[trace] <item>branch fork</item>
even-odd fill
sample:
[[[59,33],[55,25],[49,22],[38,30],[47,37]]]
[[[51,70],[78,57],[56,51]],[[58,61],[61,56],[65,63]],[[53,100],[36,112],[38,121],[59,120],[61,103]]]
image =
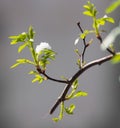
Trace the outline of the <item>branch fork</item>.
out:
[[[115,55],[120,54],[119,52],[117,53],[113,52],[112,50],[108,48],[107,51],[111,54],[109,55],[99,59],[94,60],[86,64],[84,64],[84,56],[87,49],[89,45],[89,43],[86,43],[86,38],[87,37],[83,38],[83,41],[84,47],[81,55],[79,56],[81,61],[80,68],[70,79],[66,80],[60,80],[53,78],[46,74],[46,72],[41,70],[42,69],[38,66],[36,66],[36,70],[40,73],[38,74],[41,74],[47,78],[48,80],[52,80],[52,81],[66,84],[66,85],[63,90],[59,97],[58,98],[53,106],[50,110],[49,113],[52,114],[53,114],[53,113],[59,105],[60,103],[65,101],[66,99],[67,101],[66,96],[73,83],[79,76],[90,68],[97,65],[100,65],[112,59]],[[84,32],[80,24],[80,22],[77,23],[77,24],[81,32],[84,33]],[[102,42],[102,38],[100,35],[96,37],[100,42],[101,45]]]

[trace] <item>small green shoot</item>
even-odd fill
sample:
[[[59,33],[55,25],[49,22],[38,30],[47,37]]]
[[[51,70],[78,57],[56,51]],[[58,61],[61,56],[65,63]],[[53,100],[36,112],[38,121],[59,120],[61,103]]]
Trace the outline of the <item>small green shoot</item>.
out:
[[[114,19],[110,17],[107,17],[106,15],[101,18],[97,18],[98,11],[97,10],[95,6],[94,7],[94,3],[93,5],[89,0],[86,5],[82,6],[86,9],[85,10],[83,13],[85,15],[92,17],[93,23],[92,28],[93,26],[94,31],[92,32],[95,32],[96,36],[99,36],[100,34],[99,30],[100,32],[99,28],[102,24],[102,26],[105,25],[106,22],[114,23]],[[81,38],[83,38],[88,34],[90,33],[88,30],[84,32],[81,36]]]

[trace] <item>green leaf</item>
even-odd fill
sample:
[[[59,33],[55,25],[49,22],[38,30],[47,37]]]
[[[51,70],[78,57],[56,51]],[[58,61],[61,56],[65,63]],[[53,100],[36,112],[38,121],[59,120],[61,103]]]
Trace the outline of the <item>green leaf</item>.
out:
[[[81,68],[81,61],[82,60],[78,59],[76,64],[80,67],[78,68]]]
[[[53,118],[51,119],[55,122],[59,122],[58,121],[62,120],[64,111],[64,102],[61,102],[60,106],[60,110],[59,117],[57,118]]]
[[[89,30],[85,30],[84,33],[83,32],[80,36],[81,39],[83,39],[89,34]]]
[[[86,10],[90,10],[90,7],[87,5],[83,5],[83,6]]]
[[[78,81],[78,79],[77,79],[73,82],[72,87],[72,89],[76,90],[79,84]]]
[[[120,63],[120,54],[115,55],[112,59],[112,63],[115,64]]]
[[[93,14],[89,11],[84,11],[83,14],[88,16],[93,17]]]
[[[79,85],[78,80],[77,78],[73,83],[72,86],[72,90],[69,95],[66,96],[65,99],[68,100],[72,98],[75,98],[73,97],[77,94],[75,93]]]
[[[10,67],[11,69],[17,67],[19,64],[20,66],[20,63],[16,63],[14,64]]]
[[[27,74],[34,75],[35,75],[35,77],[32,81],[32,83],[37,82],[37,80],[40,84],[41,83],[46,79],[44,77],[40,75],[37,71],[31,71]]]
[[[41,57],[41,58],[54,60],[55,58],[56,53],[52,50],[48,49],[45,49],[41,51],[40,52],[37,57],[37,58],[40,58]],[[40,57],[39,57],[39,56],[40,56]]]
[[[55,122],[58,122],[59,120],[59,118],[53,118],[51,119]]]
[[[98,19],[96,21],[98,25],[104,25],[105,24],[105,20],[102,18]]]
[[[33,78],[32,83],[39,81],[37,82],[41,83],[46,79],[41,76],[42,75],[36,74],[34,80]]]
[[[32,26],[29,27],[29,33],[28,31],[29,35],[29,39],[33,39],[34,37],[35,32],[34,31]]]
[[[40,74],[36,71],[31,71],[27,74],[33,75],[34,74],[35,75]]]
[[[18,43],[17,40],[13,40],[9,43],[12,45],[14,45]]]
[[[37,77],[33,79],[32,82],[33,83],[39,81],[39,78]]]
[[[39,62],[39,64],[42,68],[44,71],[46,68],[47,64],[51,64],[49,63],[51,62],[45,59],[41,59]]]
[[[120,6],[120,0],[118,0],[114,2],[105,10],[106,13],[110,13],[114,11],[116,8]]]
[[[74,95],[76,91],[76,89],[72,89],[71,93],[65,97],[66,100],[70,100],[69,99],[73,98]]]
[[[72,115],[75,108],[75,106],[76,105],[72,104],[70,106],[65,108],[66,113],[71,115],[71,113]]]
[[[10,39],[17,39],[18,36],[9,36]]]
[[[60,120],[62,120],[63,116],[64,108],[64,102],[61,102],[60,108],[59,119]]]
[[[17,40],[18,36],[16,35],[14,36],[9,36],[9,37],[11,40],[10,44],[13,45],[17,44],[18,43]]]
[[[112,17],[108,17],[103,19],[105,19],[105,20],[111,23],[115,23],[114,19]]]
[[[24,44],[19,46],[18,51],[19,54],[28,44],[29,43],[24,43]]]
[[[26,34],[22,33],[23,34],[19,34],[17,38],[17,42],[24,42],[26,38]]]
[[[94,5],[95,4],[93,4],[89,1],[88,0],[87,5],[82,6],[87,10],[83,12],[83,14],[88,16],[95,17],[96,17],[97,11]]]
[[[21,64],[26,64],[26,63],[30,64],[35,65],[35,63],[27,59],[17,59],[16,62],[18,63],[16,63],[9,68],[14,68]]]
[[[49,49],[45,49],[41,51],[40,52],[37,56],[37,60],[39,61],[39,64],[45,71],[47,64],[50,64],[50,61],[48,60],[54,60],[55,58],[55,54],[57,54],[53,51]]]
[[[87,96],[89,94],[87,92],[79,91],[75,93],[72,98],[75,98],[83,96]]]
[[[111,17],[107,17],[105,14],[105,16],[96,20],[98,25],[105,25],[106,22],[114,23],[115,22],[113,18]]]
[[[13,40],[11,42],[10,44],[13,45],[17,44],[19,42],[25,42],[25,40],[27,36],[27,34],[25,32],[18,35],[8,37]]]
[[[27,63],[30,64],[35,65],[35,63],[27,59],[17,59],[16,61],[21,64]]]

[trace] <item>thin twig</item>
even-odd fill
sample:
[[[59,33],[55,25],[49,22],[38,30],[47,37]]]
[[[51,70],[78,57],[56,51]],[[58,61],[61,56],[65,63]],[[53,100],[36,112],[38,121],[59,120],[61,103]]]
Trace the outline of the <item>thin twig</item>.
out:
[[[69,81],[65,80],[61,80],[53,78],[49,76],[44,72],[46,71],[42,71],[38,65],[36,68],[39,73],[40,74],[44,75],[46,78],[52,81],[55,81],[56,82],[68,84]]]
[[[78,72],[73,75],[73,76],[69,81],[69,82],[65,87],[63,91],[60,96],[59,96],[57,101],[56,102],[53,106],[51,110],[50,109],[50,114],[52,114],[56,109],[61,102],[66,100],[66,98],[65,98],[73,82],[84,72],[90,68],[96,65],[100,65],[103,64],[103,63],[108,61],[111,60],[114,55],[111,54],[111,55],[106,56],[102,58],[92,61],[83,66],[83,68],[78,71]],[[120,54],[120,53],[116,53],[116,54]]]
[[[65,80],[61,80],[55,79],[49,76],[45,73],[43,74],[46,78],[47,76],[47,79],[51,80],[56,82],[63,83],[67,84],[69,81]]]
[[[81,55],[81,68],[84,62],[84,58],[87,47],[89,46],[86,42],[86,37],[84,37],[83,40],[84,47],[83,51]],[[84,34],[84,32],[80,24],[80,22],[77,23],[77,24],[82,34],[83,32]]]

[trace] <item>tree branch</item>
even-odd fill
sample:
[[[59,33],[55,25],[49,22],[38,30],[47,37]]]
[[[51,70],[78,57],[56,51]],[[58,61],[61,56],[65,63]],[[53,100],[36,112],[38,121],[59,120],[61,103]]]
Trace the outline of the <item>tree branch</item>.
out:
[[[43,72],[39,66],[36,67],[36,68],[39,73],[40,74],[44,75],[46,78],[52,81],[55,81],[56,82],[68,84],[69,81],[65,80],[59,80],[51,77],[46,74],[44,70]]]
[[[51,110],[50,109],[50,114],[52,114],[61,102],[66,100],[66,98],[65,98],[71,86],[76,79],[84,72],[90,68],[96,65],[100,65],[112,59],[114,55],[111,54],[111,55],[106,56],[102,58],[92,61],[83,66],[83,68],[78,71],[78,72],[74,74],[72,78],[70,79],[68,84],[67,84],[63,90],[63,91],[60,96],[59,96],[57,101],[56,102],[53,106]],[[117,54],[115,55],[120,54],[120,52],[119,53],[115,53]]]
[[[81,68],[84,62],[84,55],[86,50],[89,45],[87,44],[86,43],[86,37],[84,37],[83,40],[84,47],[81,57]],[[82,34],[83,32],[84,34],[84,32],[80,24],[80,22],[77,23],[77,24]]]
[[[49,76],[45,73],[43,74],[46,78],[47,76],[47,79],[51,80],[56,82],[63,83],[67,84],[69,81],[65,80],[61,80],[55,79]]]

